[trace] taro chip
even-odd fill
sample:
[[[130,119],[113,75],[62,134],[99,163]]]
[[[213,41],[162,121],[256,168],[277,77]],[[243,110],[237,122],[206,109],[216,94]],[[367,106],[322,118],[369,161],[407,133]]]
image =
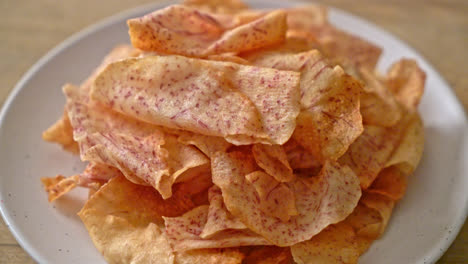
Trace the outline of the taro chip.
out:
[[[279,218],[281,221],[285,222],[289,221],[290,217],[298,214],[295,203],[295,198],[294,194],[286,184],[278,182],[271,176],[261,171],[255,171],[245,176],[248,181],[253,185],[259,197],[260,208],[266,215]]]
[[[265,172],[272,176],[276,181],[281,182],[288,182],[294,179],[293,171],[289,164],[287,156],[282,146],[278,145],[273,145],[255,144],[252,148],[252,152],[257,163]]]
[[[45,141],[54,142],[58,143],[58,144],[62,145],[63,149],[75,154],[79,154],[79,147],[77,143],[73,138],[73,129],[71,125],[69,120],[68,115],[65,110],[62,118],[56,121],[53,125],[43,132],[42,137]]]
[[[120,112],[140,120],[170,128],[187,130],[209,136],[219,136],[234,144],[249,144],[261,142],[281,144],[287,141],[294,130],[296,117],[299,111],[298,99],[299,93],[299,74],[295,72],[241,65],[227,62],[208,61],[177,56],[152,56],[142,58],[119,61],[108,66],[95,81],[91,94],[92,98]],[[154,76],[162,76],[156,80]]]
[[[392,166],[396,166],[404,173],[408,176],[415,170],[419,163],[421,159],[423,153],[424,147],[424,131],[423,124],[421,118],[418,113],[415,113],[410,116],[402,137],[398,145],[390,158],[385,165],[387,167]]]
[[[291,138],[287,143],[283,145],[283,147],[286,153],[288,161],[292,169],[296,170],[299,169],[316,168],[321,166],[320,162],[308,151],[305,149],[293,139]]]
[[[414,112],[419,104],[424,91],[424,87],[426,75],[414,60],[406,59],[402,59],[393,65],[388,72],[387,77],[387,84],[399,103],[403,106],[410,112]]]
[[[358,176],[361,182],[361,186],[364,190],[369,187],[375,179],[386,163],[399,140],[399,132],[397,127],[392,127],[388,128],[377,126],[372,126],[366,125],[364,127],[364,131],[349,148],[345,155],[340,158],[340,162],[349,166]]]
[[[363,121],[365,124],[389,127],[395,125],[401,118],[403,113],[402,112],[399,105],[391,92],[385,85],[385,83],[381,82],[375,75],[365,68],[360,70],[360,75],[365,83],[361,94],[360,103],[361,101],[360,109],[363,117]]]
[[[387,197],[392,200],[397,201],[401,199],[406,192],[407,182],[407,175],[403,174],[400,169],[394,166],[385,168],[381,171],[377,177],[368,190],[369,193],[376,193]]]
[[[352,212],[358,201],[361,194],[358,177],[347,167],[333,162],[326,162],[318,176],[307,178],[298,177],[287,185],[295,195],[296,206],[298,215],[290,218],[288,222],[283,222],[278,218],[269,216],[262,212],[261,204],[258,200],[258,195],[254,185],[244,177],[255,169],[253,157],[241,152],[217,153],[212,158],[212,166],[213,182],[221,189],[227,209],[235,216],[239,217],[246,226],[278,246],[289,246],[309,239],[327,226],[342,220]]]
[[[288,264],[292,263],[292,259],[289,247],[264,246],[259,247],[251,247],[247,249],[249,251],[243,261],[244,264]]]
[[[239,219],[232,216],[229,211],[225,207],[221,191],[217,186],[212,186],[208,192],[209,198],[209,202],[210,204],[206,223],[202,232],[200,235],[201,238],[208,238],[216,234],[221,231],[228,229],[239,229],[237,230],[248,229]]]
[[[356,236],[352,227],[343,223],[329,226],[310,240],[296,244],[291,247],[291,252],[295,262],[299,264],[305,264],[314,263],[321,264],[334,263],[357,264],[360,253],[356,240]]]
[[[224,138],[220,137],[207,136],[186,131],[181,131],[178,135],[178,139],[181,143],[189,145],[193,145],[195,146],[208,157],[211,157],[212,154],[218,151],[224,152],[232,145],[227,142]]]
[[[364,192],[362,198],[360,202],[369,208],[376,210],[380,215],[382,220],[381,220],[379,228],[379,236],[383,234],[386,228],[391,216],[395,203],[396,202],[382,195],[375,193],[370,193]]]
[[[198,10],[189,6],[173,5],[141,17],[128,20],[130,38],[133,46],[142,50],[196,57],[203,57],[210,55],[251,50],[278,43],[284,39],[286,30],[286,15],[284,11],[273,11],[259,17],[257,15],[248,17],[254,20],[244,24],[236,24],[234,16],[221,16],[211,13]]]
[[[243,230],[228,229],[220,231],[216,234],[205,239],[201,238],[200,236],[207,222],[209,210],[209,205],[201,205],[179,217],[164,217],[167,236],[172,246],[175,251],[184,251],[203,248],[225,248],[252,245],[268,245],[272,244],[259,235],[247,229]]]
[[[348,75],[339,67],[331,68],[317,50],[298,53],[281,53],[265,52],[250,58],[253,64],[265,67],[272,67],[282,70],[292,70],[301,72],[301,112],[297,119],[297,127],[294,133],[293,138],[323,163],[327,159],[337,160],[346,151],[348,147],[362,132],[362,119],[359,109],[359,95],[361,91],[360,85],[355,79]]]
[[[241,264],[244,256],[237,248],[224,248],[220,249],[200,249],[177,252],[175,255],[175,264]]]
[[[174,263],[174,258],[171,247],[161,226],[162,222],[161,215],[178,215],[192,207],[190,199],[180,195],[176,195],[164,201],[154,188],[132,184],[122,176],[113,178],[90,198],[78,214],[85,225],[96,247],[108,262],[113,263],[147,263],[157,259],[164,263]]]
[[[57,175],[56,177],[45,177],[41,178],[41,181],[44,186],[45,189],[48,194],[48,198],[49,202],[52,202],[70,191],[76,187],[79,181],[79,176],[77,175],[69,177],[65,177],[61,175]]]

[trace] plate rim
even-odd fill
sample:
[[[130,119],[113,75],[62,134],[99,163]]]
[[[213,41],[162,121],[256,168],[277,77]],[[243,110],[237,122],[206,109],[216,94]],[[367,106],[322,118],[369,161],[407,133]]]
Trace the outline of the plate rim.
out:
[[[162,8],[171,4],[179,3],[180,1],[163,0],[153,3],[145,4],[125,10],[99,20],[74,33],[48,51],[25,72],[9,93],[2,106],[0,112],[0,128],[3,127],[4,120],[7,116],[11,106],[18,94],[39,70],[48,62],[61,53],[66,49],[91,34],[113,24],[127,17],[155,8]],[[405,48],[416,55],[419,61],[423,62],[425,67],[432,73],[434,78],[439,80],[444,85],[444,92],[450,99],[456,103],[453,107],[467,120],[467,114],[461,102],[447,81],[434,67],[431,63],[414,48],[409,44],[390,32],[371,21],[363,18],[351,12],[340,9],[328,4],[327,6],[330,10],[330,16],[334,13],[340,16],[345,16],[364,24],[376,31],[379,31],[400,44]],[[438,251],[431,250],[424,261],[435,262],[442,257],[442,256],[453,243],[468,217],[468,195],[463,208],[464,213],[459,216],[455,221],[456,227],[451,230],[454,232],[445,232],[446,239],[442,239],[435,244],[443,245]],[[31,258],[40,263],[44,261],[34,248],[24,237],[20,235],[15,227],[14,220],[10,217],[3,204],[0,204],[0,214],[5,222],[5,224],[20,246],[28,253]],[[271,5],[283,3],[281,0],[244,0],[248,4],[264,4],[268,3]],[[287,3],[288,6],[294,6],[310,4],[318,4],[310,1],[300,0],[294,0]],[[465,121],[464,131],[467,131],[468,126]],[[465,146],[466,144],[466,133],[465,135]]]

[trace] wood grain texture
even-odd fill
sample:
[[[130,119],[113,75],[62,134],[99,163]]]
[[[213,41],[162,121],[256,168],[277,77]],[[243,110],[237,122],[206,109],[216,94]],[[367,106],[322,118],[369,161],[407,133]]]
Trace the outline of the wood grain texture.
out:
[[[396,1],[362,0],[358,1],[338,0],[327,0],[322,2],[348,11],[364,18],[391,32],[415,48],[438,70],[451,86],[467,111],[468,107],[468,15],[468,0],[450,0],[428,1],[423,0],[407,1]],[[16,83],[29,67],[49,50],[72,34],[103,18],[134,6],[155,2],[150,0],[102,0],[98,1],[88,0],[69,0],[65,1],[47,0],[19,0],[13,1],[1,0],[0,5],[0,106]],[[17,243],[2,220],[0,220],[0,264],[7,263],[21,264],[34,262],[29,256]],[[466,223],[456,240],[442,258],[436,263],[445,264],[468,263],[468,226]]]

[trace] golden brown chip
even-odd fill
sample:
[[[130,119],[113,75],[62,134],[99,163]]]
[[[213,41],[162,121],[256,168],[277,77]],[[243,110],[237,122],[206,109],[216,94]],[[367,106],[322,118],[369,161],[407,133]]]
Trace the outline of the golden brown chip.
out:
[[[415,60],[403,59],[392,65],[387,75],[387,84],[399,103],[405,107],[410,112],[414,112],[419,104],[424,91],[426,75],[418,65]]]
[[[247,248],[247,254],[244,260],[243,259],[243,264],[288,264],[292,263],[292,259],[289,247],[285,247],[281,248],[282,247],[268,246],[262,246],[260,247],[251,247]]]
[[[281,145],[273,145],[255,144],[252,148],[252,152],[258,166],[265,170],[265,172],[272,176],[276,181],[281,182],[288,182],[294,179],[293,171],[289,164],[287,155]]]
[[[289,221],[290,217],[298,214],[295,204],[295,198],[294,194],[286,184],[278,182],[273,177],[262,171],[255,171],[244,176],[254,187],[259,197],[260,209],[262,212],[269,216],[278,218],[285,222]]]
[[[415,113],[410,116],[408,116],[408,120],[406,124],[406,127],[400,140],[399,144],[388,161],[386,162],[385,167],[396,166],[404,173],[408,176],[413,173],[420,161],[423,153],[424,147],[424,131],[423,124],[421,118],[418,113]]]
[[[178,264],[241,264],[244,256],[237,248],[224,248],[222,249],[200,249],[178,252],[175,255],[175,263]]]
[[[162,228],[162,215],[177,216],[193,207],[191,200],[182,194],[177,193],[165,201],[154,188],[133,184],[121,176],[113,178],[91,197],[80,212],[78,213],[89,232],[95,246],[109,263],[173,263],[174,257],[170,246]]]
[[[61,119],[57,120],[53,125],[43,132],[42,137],[45,141],[54,142],[62,145],[62,148],[75,154],[79,154],[79,147],[77,143],[73,138],[73,129],[71,125],[69,120],[68,115],[65,111]]]
[[[209,209],[209,205],[201,205],[179,217],[164,217],[166,232],[168,238],[175,251],[184,251],[203,248],[225,248],[252,245],[269,245],[272,244],[259,235],[247,229],[243,230],[228,229],[220,231],[206,239],[201,238],[200,236],[207,222]]]
[[[360,84],[352,77],[344,73],[340,67],[331,68],[317,50],[295,53],[277,53],[269,51],[250,58],[253,64],[265,67],[271,67],[283,70],[292,70],[301,72],[301,112],[297,119],[297,127],[294,133],[293,138],[323,163],[327,159],[337,160],[346,151],[348,147],[362,132],[362,119],[359,109],[359,97],[361,90]]]
[[[178,133],[178,140],[182,143],[196,146],[199,150],[203,152],[206,156],[211,157],[212,154],[218,151],[224,152],[232,145],[221,137],[216,137],[203,135],[185,131]]]
[[[360,180],[362,189],[365,189],[369,187],[375,179],[390,157],[398,142],[400,134],[399,127],[392,127],[388,128],[376,126],[369,126],[364,126],[364,131],[350,147],[346,153],[340,159],[340,163],[348,165],[358,176]]]
[[[142,17],[128,20],[130,38],[133,46],[146,51],[152,51],[196,57],[204,57],[208,55],[230,52],[238,52],[250,50],[274,44],[280,42],[284,39],[286,30],[286,14],[282,11],[272,11],[260,17],[254,16],[249,16],[253,21],[238,25],[234,23],[235,17],[220,16],[212,13],[204,12],[188,6],[180,5],[173,5]]]
[[[226,62],[209,61],[176,56],[152,56],[143,58],[125,60],[109,65],[96,80],[91,94],[92,98],[109,106],[115,110],[144,121],[176,129],[182,129],[210,136],[221,136],[233,144],[249,144],[259,142],[281,144],[287,141],[295,128],[295,120],[299,110],[298,100],[299,92],[299,74],[295,72],[248,66]],[[155,79],[154,75],[162,78]]]
[[[381,82],[376,76],[367,69],[360,69],[360,75],[365,83],[362,90],[360,100],[361,105],[360,106],[361,114],[363,117],[363,121],[365,124],[383,126],[387,127],[395,125],[401,118],[403,113],[392,93],[385,85],[385,83]]]
[[[397,201],[402,198],[406,191],[407,183],[407,175],[403,174],[400,169],[394,166],[386,168],[382,170],[367,191],[367,192],[380,194],[389,198],[395,201]]]
[[[361,194],[358,178],[348,167],[332,162],[326,162],[320,174],[316,177],[304,178],[298,177],[287,185],[295,195],[298,215],[290,218],[288,222],[282,222],[279,218],[268,216],[262,212],[257,192],[252,184],[244,177],[256,169],[253,157],[241,152],[222,153],[218,152],[212,158],[212,167],[213,181],[221,190],[227,209],[235,216],[239,217],[246,226],[266,238],[274,244],[280,246],[289,246],[309,239],[330,224],[341,221],[352,212]]]
[[[48,194],[48,198],[49,202],[51,202],[57,199],[62,196],[76,187],[79,181],[79,176],[77,175],[69,177],[65,177],[61,175],[57,175],[56,177],[49,177],[51,178],[45,177],[41,178],[41,181],[44,186],[45,189]]]
[[[382,219],[379,226],[379,236],[381,236],[384,232],[390,219],[393,208],[396,202],[382,195],[374,193],[370,193],[364,192],[360,202],[369,208],[376,210],[380,215]]]
[[[341,223],[329,226],[324,230],[310,240],[296,244],[291,247],[291,253],[296,263],[301,264],[322,264],[337,263],[350,264],[357,263],[360,254],[356,240],[356,236],[352,227],[346,224]]]
[[[235,229],[240,230],[248,228],[237,218],[233,217],[225,207],[221,191],[216,185],[210,188],[208,195],[209,195],[209,202],[210,204],[206,223],[200,236],[202,238],[209,238],[214,235],[221,231],[228,229]]]
[[[305,149],[292,138],[288,142],[283,145],[284,151],[285,149],[287,157],[290,165],[292,169],[296,170],[297,169],[303,169],[320,167],[321,165],[319,161],[308,151]]]

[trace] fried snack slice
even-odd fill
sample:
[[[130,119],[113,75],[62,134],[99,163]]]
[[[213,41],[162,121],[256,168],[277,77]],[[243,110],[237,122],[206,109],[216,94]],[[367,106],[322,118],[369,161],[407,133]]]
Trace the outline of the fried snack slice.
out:
[[[45,189],[48,194],[48,202],[52,202],[70,191],[76,187],[79,181],[79,176],[75,175],[70,177],[65,177],[62,175],[58,175],[55,177],[41,177],[41,181]]]
[[[316,168],[321,166],[320,162],[308,151],[294,140],[292,137],[290,140],[283,145],[283,147],[286,153],[288,161],[292,169],[296,170],[297,169],[301,169]]]
[[[257,192],[254,186],[244,176],[256,169],[253,157],[243,152],[217,153],[212,157],[212,175],[214,184],[221,188],[226,207],[233,215],[239,217],[246,226],[278,246],[289,246],[309,239],[327,226],[340,221],[350,214],[358,202],[361,192],[358,179],[354,173],[347,167],[334,162],[326,162],[318,176],[307,178],[298,177],[287,185],[295,195],[298,215],[291,217],[288,222],[283,222],[279,219],[262,213]]]
[[[247,254],[244,260],[243,259],[243,264],[292,264],[292,259],[289,247],[285,247],[281,248],[282,247],[268,246],[258,246],[256,247],[249,247],[247,250]]]
[[[246,175],[245,177],[254,187],[259,197],[260,210],[268,216],[279,218],[282,222],[288,222],[291,216],[299,215],[298,214],[295,204],[295,198],[294,194],[286,184],[278,182],[273,177],[262,171],[256,171]]]
[[[220,249],[200,249],[177,252],[175,255],[175,263],[178,264],[241,264],[244,256],[237,248],[222,248]]]
[[[255,20],[240,25],[233,22],[234,17],[218,16],[212,13],[204,12],[188,6],[180,5],[173,5],[138,18],[127,20],[131,42],[133,46],[142,50],[151,51],[195,57],[204,57],[208,55],[251,50],[278,43],[284,40],[286,29],[286,15],[284,11],[273,11],[257,18],[257,15],[248,17]]]
[[[276,181],[281,182],[288,182],[294,179],[293,169],[290,167],[286,153],[281,145],[273,145],[255,144],[252,148],[252,152],[258,166],[262,168],[267,173],[273,177]]]
[[[200,237],[207,222],[209,209],[209,205],[201,205],[179,217],[164,217],[166,232],[168,238],[175,251],[184,251],[203,248],[224,248],[253,245],[269,245],[272,244],[259,235],[247,229],[243,230],[228,229],[221,231],[207,239],[204,239]]]
[[[352,227],[343,223],[329,226],[310,240],[296,244],[291,247],[291,252],[295,262],[299,264],[322,264],[337,263],[352,264],[357,263],[360,254],[356,240],[356,235]]]
[[[423,154],[424,146],[424,129],[422,120],[419,114],[417,112],[413,114],[408,116],[407,124],[402,137],[397,147],[390,158],[385,165],[386,167],[395,166],[399,168],[402,172],[408,176],[414,172],[418,165],[420,161]]]
[[[225,207],[221,191],[218,186],[214,186],[210,188],[208,193],[209,197],[209,209],[206,223],[200,236],[202,238],[209,238],[214,235],[221,231],[228,229],[242,230],[248,228],[237,218],[233,217]]]
[[[359,82],[347,74],[339,67],[331,68],[317,50],[298,53],[276,53],[269,51],[250,57],[252,64],[264,67],[272,67],[282,70],[291,70],[301,72],[301,112],[296,121],[298,125],[292,137],[317,158],[322,163],[328,159],[335,160],[345,153],[349,145],[363,132],[362,119],[359,109],[360,104],[359,97],[361,90]]]
[[[208,157],[212,157],[210,156],[217,151],[226,152],[228,148],[233,145],[221,137],[216,137],[203,135],[186,131],[179,131],[178,134],[178,139],[181,143],[189,145],[193,145],[195,146]]]
[[[92,98],[122,113],[147,122],[175,129],[181,129],[211,136],[220,136],[235,144],[250,144],[260,142],[282,144],[288,140],[295,128],[295,120],[299,110],[298,100],[299,94],[299,73],[237,64],[227,62],[209,61],[178,56],[151,56],[143,58],[124,60],[109,65],[95,81],[91,94]]]
[[[399,168],[395,166],[389,166],[391,167],[384,168],[379,174],[367,191],[369,193],[374,193],[382,195],[387,197],[395,201],[400,200],[404,195],[406,191],[407,183],[407,175],[401,172]]]
[[[387,74],[386,82],[397,100],[407,111],[412,112],[416,111],[424,91],[426,76],[425,72],[420,68],[415,60],[405,59],[401,59],[401,60],[392,65]]]
[[[164,200],[154,188],[134,184],[130,182],[123,176],[118,176],[113,178],[91,197],[78,214],[88,230],[95,246],[109,263],[174,263],[174,257],[170,245],[163,232],[161,216],[177,216],[194,207],[190,198],[181,193],[175,193],[173,197]]]
[[[80,144],[82,160],[106,164],[117,168],[131,181],[138,184],[152,185],[166,198],[171,197],[171,188],[178,176],[188,170],[209,163],[208,159],[195,148],[178,142],[176,136],[166,135],[159,127],[124,116],[98,103],[88,99],[80,88],[68,85],[63,88],[67,98],[67,107],[73,128],[75,140]]]
[[[365,68],[360,69],[360,75],[365,83],[362,90],[360,100],[360,109],[363,119],[363,123],[370,125],[374,125],[388,127],[395,125],[401,119],[403,112],[395,98],[384,82],[378,79],[372,72]]]
[[[384,232],[390,219],[395,203],[395,201],[384,196],[376,193],[363,192],[363,195],[360,201],[363,204],[367,207],[373,209],[379,213],[381,218],[378,229],[378,236],[380,237]]]
[[[79,154],[79,148],[78,144],[74,141],[72,128],[68,116],[66,108],[64,114],[59,120],[45,131],[43,132],[42,136],[44,140],[51,142],[55,142],[61,145],[66,150],[71,152],[75,154]],[[107,65],[112,62],[121,59],[125,58],[138,56],[140,52],[132,47],[128,45],[118,45],[112,49],[108,55],[104,58],[99,67],[95,69],[93,73],[82,83],[81,88],[86,91],[89,91],[90,86],[99,72]]]
[[[66,150],[74,154],[79,154],[79,148],[78,144],[74,141],[73,136],[73,129],[71,126],[66,110],[61,119],[57,120],[52,126],[42,133],[43,140],[50,142],[54,142],[59,144]]]
[[[355,68],[366,68],[373,70],[377,63],[382,52],[381,48],[357,36],[345,32],[336,28],[327,21],[327,10],[324,6],[310,5],[297,8],[286,9],[288,16],[287,25],[288,23],[288,31],[294,32],[298,35],[302,35],[318,44],[321,51],[335,62],[340,64],[346,68],[349,66]]]
[[[346,153],[340,158],[339,163],[348,165],[358,176],[363,189],[367,189],[372,183],[385,165],[398,143],[401,133],[399,124],[395,127],[385,128],[385,127],[365,125],[364,127],[364,131],[350,147]]]

